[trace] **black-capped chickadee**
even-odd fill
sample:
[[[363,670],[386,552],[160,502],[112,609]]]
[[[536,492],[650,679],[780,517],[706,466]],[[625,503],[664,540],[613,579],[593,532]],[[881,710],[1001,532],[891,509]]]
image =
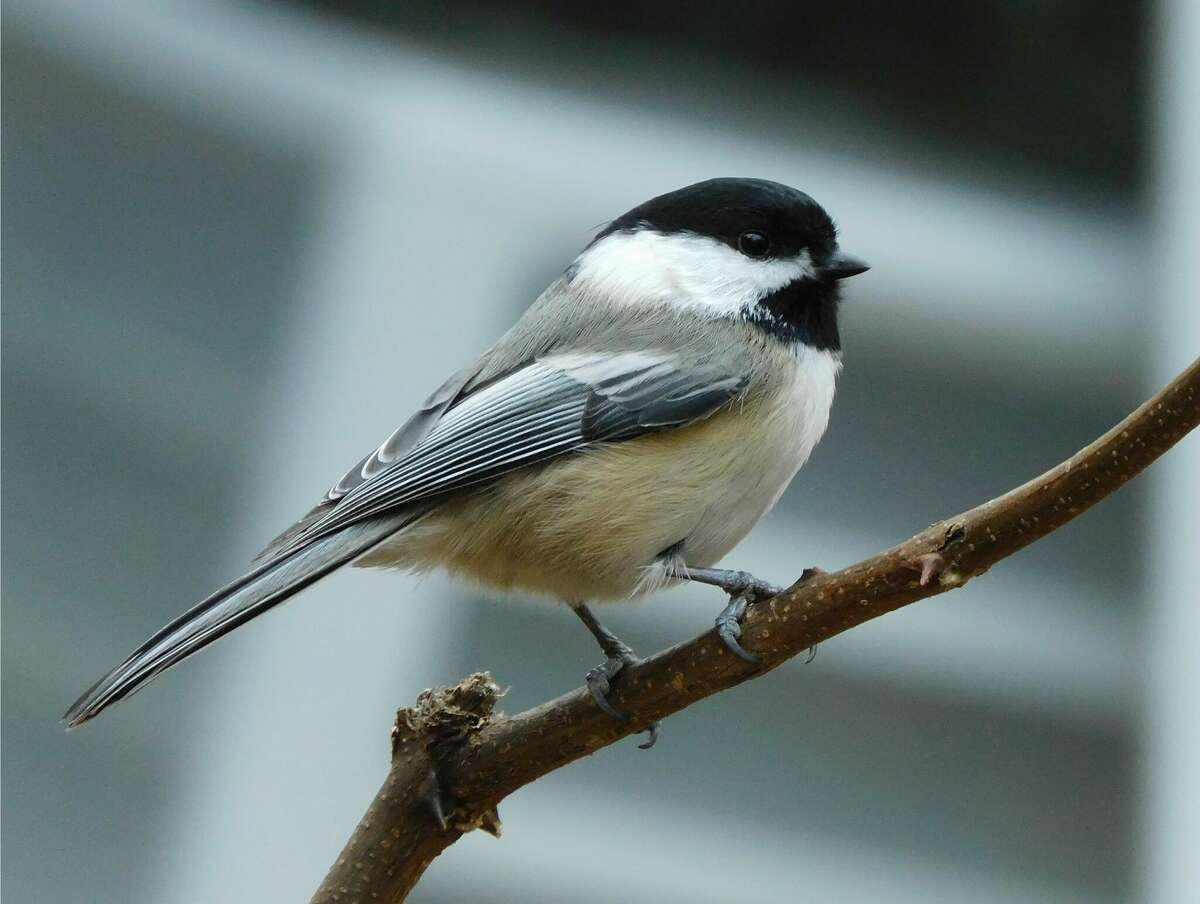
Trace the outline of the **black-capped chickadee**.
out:
[[[608,224],[494,347],[442,385],[413,417],[340,479],[309,513],[269,545],[250,571],[168,624],[80,697],[64,716],[70,727],[87,721],[183,659],[345,564],[425,571],[438,566],[492,588],[543,595],[570,605],[601,644],[608,661],[587,675],[596,703],[617,718],[623,717],[605,698],[610,681],[634,654],[598,623],[585,603],[636,598],[685,579],[715,584],[731,595],[717,626],[731,651],[753,660],[736,642],[747,603],[775,589],[747,575],[713,568],[775,503],[825,432],[841,360],[838,324],[839,280],[866,271],[867,264],[839,251],[834,224],[820,204],[797,190],[766,180],[727,178],[706,181],[651,199]]]

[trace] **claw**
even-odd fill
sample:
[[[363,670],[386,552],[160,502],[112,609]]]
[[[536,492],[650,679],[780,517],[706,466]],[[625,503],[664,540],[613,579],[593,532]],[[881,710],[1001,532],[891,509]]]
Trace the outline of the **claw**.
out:
[[[610,678],[614,677],[625,664],[625,660],[613,657],[605,663],[592,669],[585,676],[586,685],[594,701],[600,709],[613,718],[619,721],[628,721],[628,716],[609,702],[607,696],[610,689]]]
[[[648,750],[654,746],[658,740],[660,723],[658,720],[654,720],[644,731],[649,734],[649,738],[644,742],[637,745],[639,749]]]
[[[743,593],[732,597],[727,605],[717,617],[715,621],[716,632],[727,649],[747,663],[756,664],[760,663],[760,658],[742,647],[739,642],[742,632],[741,621],[750,602]]]

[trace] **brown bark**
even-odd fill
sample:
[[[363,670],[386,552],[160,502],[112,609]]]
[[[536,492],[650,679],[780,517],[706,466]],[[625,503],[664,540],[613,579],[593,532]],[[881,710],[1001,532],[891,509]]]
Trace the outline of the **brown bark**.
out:
[[[899,545],[841,571],[813,576],[748,610],[740,643],[761,658],[761,665],[749,665],[728,652],[712,630],[626,668],[615,681],[610,699],[631,718],[619,723],[600,711],[582,688],[513,716],[491,714],[498,694],[488,675],[473,675],[454,689],[424,692],[415,709],[398,712],[391,772],[380,792],[313,901],[402,901],[432,859],[470,828],[484,827],[498,834],[497,803],[518,788],[715,693],[761,675],[817,643],[902,606],[960,587],[1008,556],[1067,523],[1134,477],[1200,423],[1200,362],[1196,361],[1167,387],[1086,448],[1030,482],[958,516],[939,522]],[[437,819],[430,789],[440,787],[447,820]]]

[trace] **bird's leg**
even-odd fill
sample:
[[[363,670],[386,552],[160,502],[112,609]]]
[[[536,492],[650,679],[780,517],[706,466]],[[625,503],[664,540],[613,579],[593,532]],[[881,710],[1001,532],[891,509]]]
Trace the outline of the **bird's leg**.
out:
[[[600,623],[585,604],[572,605],[573,610],[597,641],[606,657],[606,662],[590,670],[586,676],[586,684],[598,707],[612,717],[620,721],[628,721],[628,716],[610,703],[607,698],[611,681],[627,665],[637,662],[638,658],[631,648]],[[654,745],[658,736],[659,723],[655,721],[646,729],[650,735],[649,740],[637,746],[642,749],[648,749]]]

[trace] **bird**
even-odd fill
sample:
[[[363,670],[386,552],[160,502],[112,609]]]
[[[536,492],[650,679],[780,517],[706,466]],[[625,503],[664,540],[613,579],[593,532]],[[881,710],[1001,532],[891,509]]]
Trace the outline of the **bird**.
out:
[[[709,179],[652,198],[606,224],[503,336],[474,362],[445,381],[405,423],[343,475],[306,515],[274,539],[243,574],[167,624],[81,695],[63,716],[74,728],[138,691],[161,673],[344,565],[422,572],[439,569],[496,591],[539,596],[568,605],[598,642],[606,660],[584,677],[595,704],[615,719],[629,718],[607,699],[614,680],[637,656],[597,620],[590,605],[638,598],[686,581],[715,585],[730,597],[715,625],[728,650],[751,663],[758,658],[737,642],[747,607],[779,590],[748,573],[716,567],[778,500],[826,431],[842,359],[838,320],[842,280],[869,270],[867,263],[841,250],[830,214],[807,194],[775,181],[742,177]]]

